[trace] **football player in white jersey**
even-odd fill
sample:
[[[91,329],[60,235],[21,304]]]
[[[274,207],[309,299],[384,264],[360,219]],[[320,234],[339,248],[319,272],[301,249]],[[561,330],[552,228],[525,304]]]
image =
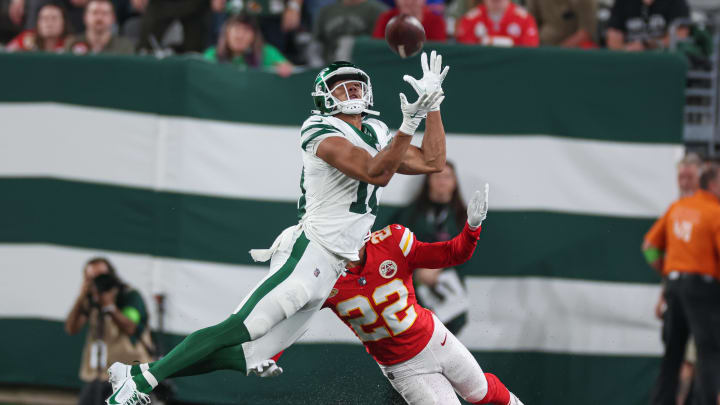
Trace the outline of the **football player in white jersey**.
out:
[[[113,393],[106,402],[111,405],[149,404],[149,393],[163,379],[229,369],[257,373],[282,371],[266,360],[295,342],[307,330],[310,319],[321,307],[348,261],[358,260],[358,252],[374,222],[381,191],[395,173],[422,174],[441,171],[445,164],[445,135],[439,110],[444,97],[441,86],[449,67],[442,68],[442,58],[433,51],[429,61],[425,52],[421,57],[423,76],[419,81],[407,75],[403,77],[418,94],[418,100],[410,104],[404,94],[399,94],[403,121],[396,136],[392,136],[384,122],[369,116],[379,114],[369,108],[373,106],[372,86],[368,75],[350,62],[336,62],[323,69],[316,78],[312,95],[317,109],[303,124],[300,135],[303,163],[300,185],[302,194],[298,203],[300,223],[284,230],[269,249],[250,251],[256,261],[270,261],[270,272],[246,297],[232,315],[221,323],[192,333],[162,359],[154,363],[131,366],[115,362],[109,370]],[[421,147],[410,146],[411,139],[420,123],[426,116],[426,128]]]

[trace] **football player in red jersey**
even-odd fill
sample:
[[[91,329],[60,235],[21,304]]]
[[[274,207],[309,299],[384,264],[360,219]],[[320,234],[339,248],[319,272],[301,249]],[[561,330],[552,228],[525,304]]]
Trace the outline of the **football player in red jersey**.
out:
[[[539,35],[536,22],[533,16],[524,9],[508,0],[484,0],[468,12],[458,21],[456,29],[456,38],[459,43],[476,44],[509,47],[519,46],[528,47],[537,47],[539,43]]]
[[[455,266],[468,260],[473,254],[481,228],[481,223],[487,215],[488,185],[483,196],[478,190],[468,205],[468,221],[462,232],[450,241],[434,243],[426,243],[416,240],[410,229],[394,224],[372,234],[360,253],[360,260],[346,265],[347,275],[338,280],[324,306],[330,308],[356,334],[379,365],[384,375],[409,404],[460,404],[456,392],[468,402],[479,404],[522,405],[519,399],[507,389],[497,377],[483,371],[468,349],[428,310],[417,304],[411,276],[416,268],[439,268]]]

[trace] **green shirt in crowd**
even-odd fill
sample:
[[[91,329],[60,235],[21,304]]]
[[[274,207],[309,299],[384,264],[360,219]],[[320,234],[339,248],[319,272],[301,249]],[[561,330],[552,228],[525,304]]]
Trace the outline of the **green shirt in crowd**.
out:
[[[278,49],[271,45],[267,44],[263,45],[261,66],[258,67],[262,69],[270,68],[277,64],[288,62],[287,60]],[[204,58],[209,61],[215,62],[219,62],[216,47],[209,47],[204,54]],[[231,60],[232,65],[245,69],[249,68],[243,57],[237,56]]]

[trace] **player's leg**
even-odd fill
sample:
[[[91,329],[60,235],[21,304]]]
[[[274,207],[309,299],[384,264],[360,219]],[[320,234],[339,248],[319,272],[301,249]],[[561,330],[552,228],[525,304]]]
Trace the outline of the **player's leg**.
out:
[[[306,305],[310,297],[306,287],[298,279],[297,268],[319,265],[317,258],[305,254],[309,243],[304,234],[300,234],[294,241],[291,252],[282,265],[272,272],[249,294],[235,313],[221,323],[195,332],[187,337],[166,356],[152,365],[150,369],[134,377],[134,381],[140,391],[147,393],[160,381],[202,361],[213,353],[226,347],[235,346],[264,335],[270,328]],[[235,368],[243,368],[247,365],[239,364]]]
[[[521,404],[508,390],[496,376],[490,373],[484,373],[482,369],[474,357],[469,351],[444,325],[437,317],[433,316],[434,324],[434,332],[428,346],[442,368],[442,373],[449,381],[459,395],[468,402],[478,404],[509,405]]]
[[[172,378],[197,375],[219,370],[233,370],[245,372],[245,356],[241,345],[236,345],[223,348],[214,352],[202,360],[171,375],[167,378]],[[130,366],[130,375],[134,377],[151,368],[156,362],[137,364]]]
[[[233,370],[242,372],[247,374],[262,361],[272,358],[295,342],[308,330],[312,316],[316,313],[318,308],[313,307],[308,310],[302,310],[282,321],[260,338],[237,345],[223,348],[214,352],[200,361],[169,376],[169,378],[197,375],[219,370]],[[130,376],[135,376],[152,367],[156,362],[146,364],[127,365]]]
[[[452,386],[446,378],[442,375],[440,366],[427,346],[422,351],[412,358],[404,362],[392,365],[379,365],[382,371],[393,387],[409,405],[429,405],[460,404]]]
[[[446,378],[441,373],[432,373],[430,374],[421,374],[393,380],[389,380],[393,386],[402,396],[409,405],[444,405],[461,404],[452,386]]]

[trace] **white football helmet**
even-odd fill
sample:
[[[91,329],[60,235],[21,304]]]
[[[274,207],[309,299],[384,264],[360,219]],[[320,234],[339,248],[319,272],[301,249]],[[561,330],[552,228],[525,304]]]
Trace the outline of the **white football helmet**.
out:
[[[369,77],[366,73],[350,62],[338,61],[329,65],[318,74],[315,80],[314,91],[311,93],[317,110],[311,111],[316,114],[329,115],[334,115],[338,113],[351,114],[366,114],[379,115],[379,112],[368,109],[373,105],[373,99],[372,88]],[[362,96],[358,98],[351,99],[347,87],[348,83],[360,83]],[[345,90],[346,100],[342,101],[332,94],[341,85]]]

